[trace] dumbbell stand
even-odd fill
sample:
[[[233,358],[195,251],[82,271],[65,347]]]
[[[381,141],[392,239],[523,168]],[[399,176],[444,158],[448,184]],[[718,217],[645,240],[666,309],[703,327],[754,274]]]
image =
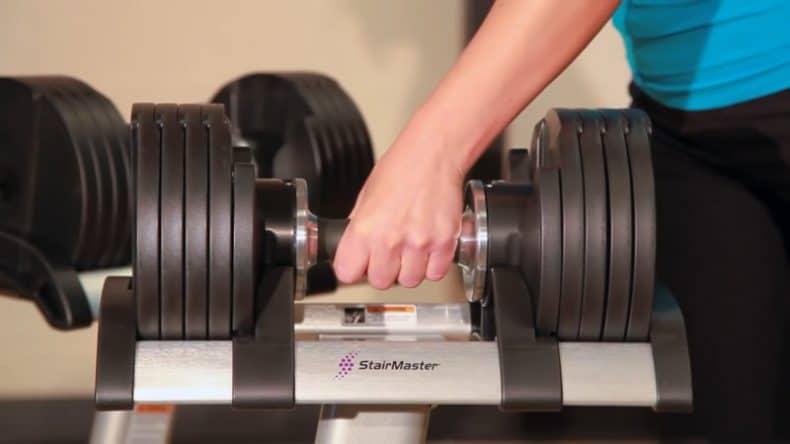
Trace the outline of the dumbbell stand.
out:
[[[297,404],[416,404],[499,405],[501,401],[500,370],[497,345],[491,342],[426,340],[410,335],[395,335],[399,340],[370,339],[362,341],[350,334],[345,337],[354,341],[329,340],[296,342],[295,400]],[[140,341],[137,346],[135,371],[134,402],[144,404],[230,404],[232,400],[232,345],[230,341]],[[655,407],[657,399],[651,344],[561,343],[560,350],[563,390],[563,406],[618,406]],[[355,354],[353,369],[345,376],[338,377],[338,365],[343,356]],[[434,370],[391,370],[392,363],[422,363]],[[387,370],[360,369],[361,364],[384,363],[391,365]]]
[[[498,352],[496,343],[469,341],[471,327],[468,304],[443,304],[297,305],[295,395],[297,404],[323,404],[316,443],[355,443],[374,442],[407,443],[422,442],[429,417],[428,405],[441,404],[498,405],[501,401]],[[134,398],[136,404],[230,404],[232,400],[232,345],[230,341],[141,341],[137,343]],[[656,407],[657,394],[651,345],[647,343],[560,343],[564,406],[623,406]],[[103,442],[99,437],[140,426],[131,422],[133,413],[103,412],[98,414],[94,428],[94,442]],[[395,360],[439,363],[437,370],[412,372],[358,370],[362,358],[370,361]],[[372,320],[348,322],[352,314],[378,312],[387,307],[398,310],[411,309],[414,317],[389,323]],[[335,379],[339,360],[350,351],[357,351],[355,366],[343,379]]]
[[[296,303],[294,313],[295,352],[294,397],[296,404],[324,404],[316,442],[380,442],[384,435],[393,443],[421,442],[428,420],[427,406],[440,404],[501,405],[503,398],[500,351],[497,342],[472,340],[474,326],[469,304],[317,305]],[[562,391],[562,406],[626,406],[664,408],[670,391],[660,389],[667,372],[658,371],[662,361],[672,363],[671,359],[655,359],[664,341],[685,340],[684,331],[671,328],[672,314],[679,315],[678,307],[665,295],[656,299],[655,334],[660,340],[656,343],[562,342],[558,344]],[[139,341],[135,344],[133,401],[136,405],[211,404],[230,404],[233,400],[233,347],[231,341]],[[170,413],[141,419],[139,413],[100,412],[96,417],[94,442],[105,442],[100,438],[156,422],[165,430]],[[362,360],[371,362],[396,361],[438,364],[431,370],[371,370],[362,368]],[[100,275],[93,274],[80,276],[93,307],[98,306]],[[354,361],[351,369],[339,378],[340,362],[351,354]],[[391,310],[410,314],[387,320],[381,313]]]

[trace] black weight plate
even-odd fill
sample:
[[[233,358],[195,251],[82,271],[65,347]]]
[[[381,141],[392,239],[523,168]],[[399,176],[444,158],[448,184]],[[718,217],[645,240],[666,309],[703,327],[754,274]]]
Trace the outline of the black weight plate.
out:
[[[160,212],[159,216],[160,236],[160,265],[159,269],[160,289],[160,339],[182,339],[184,334],[183,329],[183,318],[184,302],[183,289],[184,249],[183,243],[184,229],[184,137],[182,128],[178,119],[178,106],[171,104],[158,104],[155,108],[155,119],[160,128],[161,140]]]
[[[631,302],[626,334],[626,340],[643,341],[648,339],[649,327],[655,288],[656,223],[655,202],[655,188],[650,145],[651,124],[648,116],[642,111],[633,109],[622,111],[628,122],[628,131],[626,135],[626,142],[628,149],[633,197],[634,233],[634,252]]]
[[[305,179],[308,185],[308,194],[309,208],[321,216],[325,216],[317,212],[322,201],[324,189],[320,186],[324,164],[321,150],[318,144],[318,137],[313,128],[315,117],[307,117],[290,125],[284,136],[286,149],[281,149],[274,155],[274,170],[281,172],[288,171],[292,176]]]
[[[342,130],[342,117],[332,102],[327,90],[320,78],[316,77],[313,81],[309,83],[312,94],[316,97],[317,101],[327,117],[322,119],[328,136],[326,141],[327,148],[331,151],[334,161],[332,168],[336,181],[335,187],[331,190],[334,195],[339,197],[343,196],[345,191],[351,186],[350,177],[353,171],[349,167],[351,162],[353,162],[353,154],[343,142]]]
[[[583,299],[579,332],[579,340],[596,341],[600,339],[602,328],[605,302],[608,259],[608,217],[606,179],[606,168],[601,140],[602,129],[604,124],[595,110],[579,110],[582,127],[582,131],[579,135],[579,141],[584,179],[585,237],[584,284]]]
[[[333,162],[332,151],[327,142],[328,136],[325,126],[325,122],[317,116],[307,116],[300,122],[292,122],[286,134],[289,138],[286,143],[287,149],[280,149],[275,157],[275,170],[281,172],[286,162],[305,162],[305,160],[297,157],[295,151],[303,152],[307,151],[313,153],[314,165],[318,181],[310,184],[322,197],[314,211],[320,211],[322,204],[332,190],[336,189],[335,182],[335,172],[333,168]],[[296,144],[307,142],[310,144],[309,150]],[[311,170],[299,164],[298,170]],[[300,131],[307,131],[307,137],[299,132]],[[295,172],[295,168],[289,168],[290,171]],[[312,193],[311,188],[307,190]]]
[[[251,334],[254,329],[254,256],[253,252],[254,244],[254,194],[255,168],[251,162],[235,162],[233,168],[233,303],[232,320],[234,336],[238,334]]]
[[[98,194],[99,182],[96,159],[92,149],[90,148],[85,126],[80,114],[72,103],[62,96],[56,85],[58,79],[54,77],[33,77],[25,80],[48,99],[57,110],[73,139],[85,173],[84,191],[82,196],[82,200],[85,206],[83,224],[80,229],[83,233],[76,255],[75,264],[78,269],[88,269],[91,265],[90,259],[95,256],[95,252],[98,247],[95,236],[100,208]]]
[[[91,135],[93,129],[82,106],[78,103],[59,87],[60,78],[53,77],[43,80],[42,88],[45,88],[53,101],[59,103],[70,130],[74,132],[79,147],[86,161],[87,185],[87,193],[85,197],[88,210],[85,226],[86,234],[78,265],[79,269],[92,269],[96,267],[101,247],[101,238],[104,208],[103,192],[104,188],[100,171],[101,167],[97,151],[94,146]]]
[[[342,189],[341,174],[338,167],[342,162],[333,146],[331,124],[319,117],[312,118],[312,131],[316,137],[317,146],[322,154],[325,162],[322,168],[322,192],[335,194],[337,190]]]
[[[540,255],[536,317],[536,324],[540,333],[544,335],[556,335],[557,331],[561,291],[562,269],[562,213],[559,171],[559,155],[556,141],[551,141],[552,137],[548,130],[545,118],[536,126],[535,131],[538,136],[533,139],[532,152],[536,154],[531,157],[532,168],[536,191],[539,199],[540,231]]]
[[[618,111],[600,110],[605,123],[605,131],[602,137],[607,170],[607,184],[609,200],[609,270],[606,309],[602,339],[608,341],[622,341],[625,336],[629,308],[631,287],[632,251],[632,207],[630,171],[625,139],[626,121]]]
[[[160,196],[160,132],[154,117],[154,104],[134,104],[132,111],[132,147],[134,171],[135,197],[134,241],[133,254],[135,299],[137,304],[137,317],[138,333],[141,339],[160,339],[159,228]]]
[[[556,110],[547,116],[549,127],[556,126],[558,147],[561,158],[560,183],[562,210],[562,277],[558,333],[559,338],[566,340],[578,340],[583,291],[584,259],[584,184],[578,142],[578,131],[580,123],[575,112],[568,110]]]
[[[131,162],[128,151],[128,126],[124,121],[117,109],[105,96],[94,90],[94,94],[90,96],[96,103],[96,111],[102,121],[113,163],[117,182],[117,194],[118,208],[117,215],[114,219],[115,234],[112,241],[113,251],[110,260],[110,266],[116,266],[128,264],[130,259],[129,254],[131,243],[132,206],[131,187]]]
[[[86,104],[86,108],[92,115],[97,126],[97,133],[111,163],[109,170],[113,184],[112,192],[113,206],[108,237],[109,241],[106,256],[102,261],[102,266],[116,266],[129,263],[128,252],[124,255],[124,250],[128,251],[130,243],[131,213],[131,169],[126,148],[129,129],[115,106],[102,94],[88,85],[73,78],[72,83],[78,88]]]
[[[207,134],[203,125],[200,105],[180,105],[179,110],[180,120],[185,129],[185,175],[184,179],[185,193],[185,209],[184,252],[185,256],[184,275],[184,293],[185,339],[207,339],[208,314],[208,198],[208,143]]]
[[[359,126],[361,122],[354,122],[353,115],[354,110],[349,107],[348,101],[344,100],[344,95],[337,83],[323,76],[318,80],[334,117],[333,122],[338,134],[336,149],[337,157],[342,160],[340,164],[340,173],[343,179],[341,188],[337,190],[337,195],[332,200],[334,204],[333,213],[340,217],[346,217],[350,211],[369,171],[364,171],[366,155],[355,134],[355,127]]]
[[[335,147],[335,130],[332,125],[333,116],[319,90],[313,84],[309,75],[294,73],[288,75],[289,81],[314,113],[313,128],[322,157],[325,162],[322,166],[321,173],[322,180],[320,185],[325,193],[330,193],[334,194],[335,190],[342,189],[342,176],[344,172],[340,171],[340,164],[342,163]]]
[[[232,191],[231,165],[232,161],[230,124],[226,119],[222,105],[211,104],[202,106],[204,124],[208,128],[209,151],[208,161],[209,175],[209,229],[208,322],[209,339],[225,339],[230,338],[232,302],[232,256],[231,252],[232,236],[232,211],[231,207]]]
[[[98,246],[92,267],[99,268],[105,268],[110,265],[113,248],[112,241],[115,235],[115,227],[118,215],[117,188],[117,180],[109,143],[104,134],[104,129],[100,118],[94,110],[95,105],[91,101],[92,91],[85,85],[75,79],[61,78],[59,85],[61,93],[65,96],[70,98],[83,116],[90,140],[98,162],[98,170],[100,181],[100,219],[97,230]]]
[[[129,127],[124,121],[117,109],[105,96],[85,83],[75,79],[67,79],[72,88],[76,88],[85,100],[86,108],[94,117],[102,142],[101,146],[108,152],[108,158],[111,164],[110,174],[114,175],[115,187],[113,191],[114,207],[111,218],[109,240],[109,249],[106,266],[114,266],[128,264],[130,260],[132,215],[133,209],[131,184],[132,170],[129,149]]]
[[[129,224],[127,229],[123,233],[125,238],[122,243],[123,247],[117,262],[121,264],[131,263],[133,246],[132,235],[133,235],[134,207],[134,186],[133,177],[134,179],[133,156],[129,135],[125,137],[121,137],[121,151],[123,155],[124,166],[126,170],[126,176],[128,185],[126,197],[129,203]],[[117,110],[113,111],[117,114]],[[128,135],[128,128],[126,132]]]
[[[327,98],[320,89],[313,84],[312,78],[306,75],[292,75],[288,77],[294,82],[295,87],[315,114],[303,118],[304,123],[292,122],[288,135],[289,139],[284,148],[279,150],[275,158],[274,171],[278,174],[285,170],[293,172],[306,172],[315,171],[314,175],[307,173],[309,195],[313,210],[319,215],[327,216],[327,209],[333,207],[339,193],[343,188],[342,182],[344,158],[339,155],[341,150],[338,132],[338,120],[332,114]],[[308,168],[304,165],[296,165],[308,161],[309,157],[296,157],[300,154],[293,151],[308,151],[314,153],[312,157],[315,163]],[[310,137],[305,137],[300,134],[295,134],[293,130],[300,130],[310,126]],[[298,145],[309,141],[311,149]]]
[[[368,162],[368,156],[364,150],[370,150],[370,146],[364,147],[355,132],[360,124],[364,125],[364,122],[355,122],[353,105],[337,84],[328,78],[322,77],[320,83],[325,94],[335,119],[340,138],[338,145],[338,157],[342,159],[344,183],[341,189],[337,190],[337,196],[331,200],[334,204],[331,217],[347,217],[355,202],[358,194],[372,167]]]
[[[362,173],[366,177],[372,167],[374,159],[374,154],[372,150],[369,135],[364,120],[355,104],[348,94],[333,80],[329,78],[325,78],[326,82],[333,86],[326,89],[334,95],[339,107],[348,120],[349,126],[356,141],[356,146],[363,148],[359,153],[361,156]],[[367,169],[364,168],[367,164]]]
[[[35,78],[0,78],[0,166],[0,174],[4,175],[6,193],[0,201],[0,225],[10,232],[17,233],[36,240],[36,245],[47,255],[56,255],[71,265],[76,265],[85,234],[87,181],[86,162],[81,149],[77,148],[76,135],[70,132],[61,108],[62,104],[53,102],[48,92],[42,91]]]
[[[343,89],[332,80],[326,80],[331,83],[334,87],[330,89],[334,96],[338,105],[338,109],[343,110],[342,113],[348,121],[348,127],[351,131],[357,157],[355,175],[358,184],[350,197],[352,206],[358,193],[372,169],[375,158],[370,139],[364,120],[353,101]]]

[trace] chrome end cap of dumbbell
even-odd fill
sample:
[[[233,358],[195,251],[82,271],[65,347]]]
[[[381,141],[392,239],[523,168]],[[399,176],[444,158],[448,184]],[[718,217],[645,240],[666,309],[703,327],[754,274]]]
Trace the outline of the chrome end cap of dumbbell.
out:
[[[488,234],[485,187],[482,181],[472,180],[466,184],[465,195],[465,207],[462,217],[461,230],[458,242],[458,264],[461,268],[466,298],[470,302],[476,302],[482,299],[484,292],[487,267],[488,243]]]
[[[295,230],[294,255],[296,259],[295,298],[300,301],[305,296],[307,289],[307,273],[309,268],[317,262],[318,238],[318,227],[317,216],[309,210],[307,182],[301,178],[295,178],[290,181],[295,190],[296,201],[295,212]]]

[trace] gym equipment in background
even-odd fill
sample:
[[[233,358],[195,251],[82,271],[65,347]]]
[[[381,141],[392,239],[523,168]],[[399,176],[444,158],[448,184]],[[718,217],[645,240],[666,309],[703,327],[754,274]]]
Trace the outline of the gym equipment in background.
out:
[[[311,208],[324,217],[340,218],[348,216],[358,194],[374,163],[374,153],[366,125],[357,107],[345,91],[332,79],[321,74],[305,72],[261,73],[248,74],[225,84],[210,101],[223,104],[232,124],[235,146],[248,146],[251,150],[258,178],[284,178],[299,177],[306,180],[310,189],[308,198]]]
[[[257,177],[304,178],[308,184],[310,205],[319,215],[337,218],[348,216],[365,180],[372,169],[375,158],[367,128],[359,110],[353,101],[335,80],[317,73],[303,72],[286,72],[282,73],[254,73],[245,75],[222,86],[210,101],[224,105],[232,124],[235,146],[248,146],[251,150]],[[337,281],[330,264],[322,262],[309,270],[307,284],[309,293],[331,292],[337,288]]]
[[[92,316],[77,276],[77,271],[114,267],[130,263],[132,201],[129,187],[131,170],[128,146],[128,128],[117,110],[107,98],[86,84],[74,78],[49,76],[45,77],[8,77],[0,79],[0,183],[0,285],[34,301],[52,326],[61,329],[77,328],[91,324]]]
[[[0,269],[0,287],[34,301],[53,327],[67,329],[89,326],[93,318],[77,273],[128,266],[131,261],[132,197],[131,159],[128,147],[129,128],[108,98],[78,79],[61,76],[0,78],[0,147]],[[322,75],[305,73],[275,74],[260,73],[245,76],[223,87],[214,100],[228,99],[226,106],[237,115],[245,115],[233,129],[246,137],[235,141],[260,153],[264,168],[257,168],[258,177],[290,177],[301,173],[315,182],[315,191],[310,198],[331,217],[345,217],[372,166],[374,157],[366,126],[353,102],[334,81]],[[337,283],[330,267],[326,265],[312,269],[308,281],[310,294],[335,290]],[[165,197],[179,193],[171,187],[202,186],[191,179],[182,184],[167,182]],[[180,167],[168,156],[168,165]],[[333,175],[336,170],[346,173],[343,177]],[[265,102],[270,108],[253,106]],[[278,110],[289,110],[290,114],[278,114]],[[190,207],[193,212],[208,210]],[[278,121],[280,126],[265,125]]]
[[[317,217],[309,211],[309,191],[305,180],[256,179],[252,149],[232,146],[231,125],[219,105],[138,105],[133,110],[137,228],[133,277],[110,277],[105,282],[100,310],[96,397],[99,409],[129,409],[136,403],[231,403],[236,407],[286,408],[297,403],[354,404],[499,404],[505,410],[555,411],[566,405],[650,406],[659,411],[687,411],[691,406],[691,379],[683,318],[670,294],[654,301],[655,209],[648,118],[638,110],[553,110],[537,125],[526,176],[519,182],[468,183],[458,253],[468,299],[468,332],[482,341],[396,342],[294,341],[295,303],[305,292],[306,272],[313,264],[331,258],[347,220]],[[158,197],[183,176],[194,152],[207,166],[204,176],[189,179],[207,183],[198,193],[185,193],[183,202]],[[376,313],[343,309],[344,323],[353,332],[355,319]],[[174,275],[207,285],[173,288]],[[184,169],[165,167],[167,157],[182,154]],[[191,219],[190,203],[200,202],[209,209]],[[421,307],[413,305],[411,322],[419,326]],[[166,243],[181,238],[172,227],[186,227],[181,245]],[[193,265],[183,260],[194,255],[206,258]],[[178,138],[178,121],[188,122]]]

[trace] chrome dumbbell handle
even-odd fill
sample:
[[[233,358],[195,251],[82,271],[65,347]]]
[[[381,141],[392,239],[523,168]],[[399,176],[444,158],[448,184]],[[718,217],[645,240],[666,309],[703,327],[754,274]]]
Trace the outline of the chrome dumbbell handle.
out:
[[[470,181],[466,186],[465,197],[466,203],[457,244],[455,261],[461,267],[467,299],[471,302],[481,299],[484,290],[487,261],[488,233],[484,184],[479,181]],[[334,257],[340,240],[349,223],[349,219],[329,219],[317,217],[307,209],[306,184],[303,179],[294,179],[292,183],[296,190],[297,201],[296,212],[295,254],[298,274],[297,289],[303,288],[306,281],[306,270],[315,263],[330,260]]]

